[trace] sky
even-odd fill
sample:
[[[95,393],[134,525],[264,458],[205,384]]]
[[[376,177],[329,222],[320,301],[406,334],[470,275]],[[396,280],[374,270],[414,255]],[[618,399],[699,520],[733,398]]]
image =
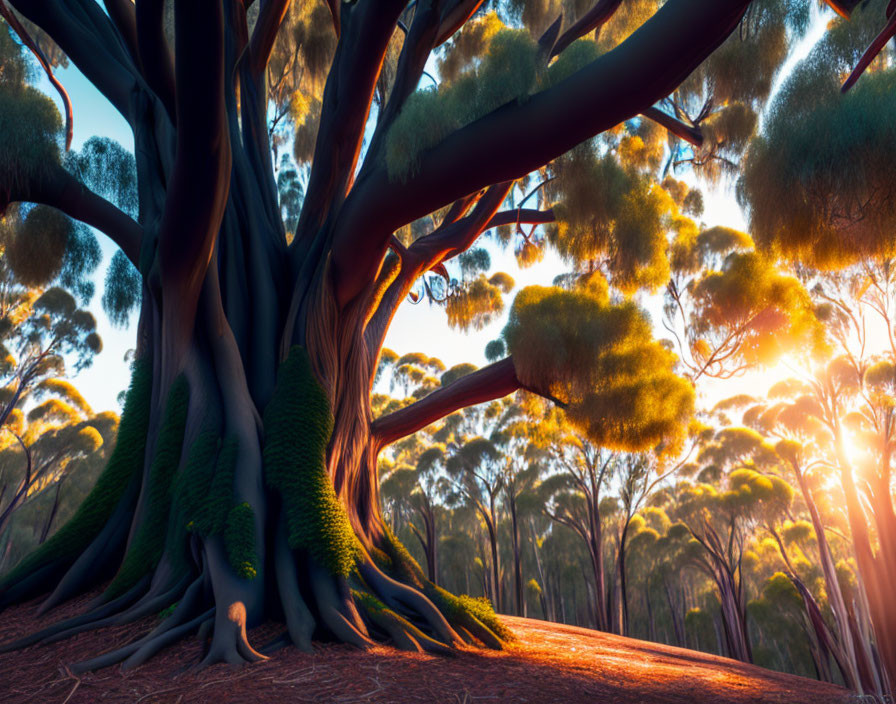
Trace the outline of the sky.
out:
[[[384,345],[400,354],[419,351],[440,358],[447,367],[467,362],[480,366],[486,363],[484,350],[487,343],[501,335],[514,296],[520,288],[530,285],[550,285],[556,275],[567,269],[555,253],[548,251],[543,261],[528,269],[519,269],[511,248],[503,251],[491,246],[492,271],[506,271],[515,279],[516,289],[504,297],[506,306],[503,314],[482,330],[464,333],[449,329],[444,311],[424,300],[417,304],[406,301],[399,309]],[[129,326],[123,329],[113,327],[100,306],[104,275],[116,247],[100,233],[98,237],[103,253],[103,261],[95,275],[97,292],[90,306],[97,320],[98,331],[103,340],[103,351],[95,358],[92,366],[73,376],[72,380],[96,411],[110,410],[121,411],[117,396],[128,386],[130,371],[124,355],[134,346],[137,315],[133,315]],[[134,138],[127,124],[93,86],[74,68],[57,71],[58,77],[69,93],[74,107],[74,128],[73,149],[79,149],[87,139],[95,135],[110,137],[132,151]],[[704,190],[705,210],[702,219],[708,227],[722,225],[747,231],[745,218],[732,193],[733,184],[722,184],[714,190]],[[739,393],[764,391],[786,368],[776,372],[753,374],[724,382],[711,381],[700,384],[699,392],[704,403],[710,405],[721,398]],[[797,45],[776,80],[776,90],[797,63],[822,36],[830,13],[825,11],[816,15],[807,36]],[[661,296],[644,297],[640,302],[650,313],[659,329]],[[56,94],[44,77],[41,88],[59,102]]]

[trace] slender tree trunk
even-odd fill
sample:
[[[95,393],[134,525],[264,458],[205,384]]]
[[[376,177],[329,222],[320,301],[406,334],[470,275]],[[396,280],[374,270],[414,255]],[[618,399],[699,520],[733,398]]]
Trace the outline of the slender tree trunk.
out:
[[[524,598],[521,562],[520,534],[519,530],[516,504],[515,497],[509,496],[508,501],[511,517],[512,545],[514,564],[514,577],[515,595],[516,615],[521,616],[526,616],[526,603]]]

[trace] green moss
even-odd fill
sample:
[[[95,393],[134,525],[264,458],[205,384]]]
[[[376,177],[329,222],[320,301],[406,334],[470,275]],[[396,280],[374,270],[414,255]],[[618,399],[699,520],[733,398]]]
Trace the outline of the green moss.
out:
[[[428,582],[426,588],[426,594],[435,604],[450,622],[463,622],[464,615],[472,616],[484,625],[503,641],[511,641],[515,640],[513,633],[498,618],[489,600],[484,597],[473,597],[466,595],[454,595],[435,584]]]
[[[393,570],[393,562],[389,555],[385,552],[375,547],[370,547],[368,552],[375,563],[382,569],[389,571]]]
[[[113,598],[125,592],[143,576],[153,570],[160,560],[165,544],[172,503],[172,485],[181,457],[189,398],[189,385],[182,374],[175,381],[170,389],[150,471],[143,519],[136,533],[118,573],[106,592],[106,597]]]
[[[178,479],[175,491],[184,510],[186,530],[206,537],[222,533],[229,513],[234,504],[233,485],[238,443],[234,437],[227,438],[221,443],[216,432],[208,431],[201,434],[191,448],[185,468]]]
[[[0,582],[0,590],[57,560],[66,559],[71,563],[97,536],[112,513],[133,478],[142,476],[150,411],[152,380],[152,365],[150,359],[141,359],[135,363],[119,426],[115,448],[104,471],[73,517],[38,549],[25,559]]]
[[[257,574],[258,561],[255,537],[255,522],[254,511],[247,502],[235,506],[228,512],[224,532],[224,542],[229,561],[232,567],[238,575],[246,579],[253,579]]]
[[[346,513],[334,491],[326,466],[326,452],[333,426],[333,418],[326,392],[315,378],[306,350],[295,346],[278,371],[278,379],[274,394],[264,413],[265,436],[263,453],[267,483],[282,496],[287,523],[290,548],[305,550],[332,573],[348,576],[357,560],[359,545]]]
[[[175,602],[158,613],[158,620],[163,621],[172,615],[178,606],[179,602]]]
[[[389,527],[385,525],[383,547],[391,562],[393,574],[403,581],[413,584],[421,589],[425,583],[424,573],[420,566],[394,534]]]
[[[381,601],[371,594],[367,592],[353,589],[351,592],[354,602],[363,608],[369,613],[377,613],[385,611],[388,608]]]

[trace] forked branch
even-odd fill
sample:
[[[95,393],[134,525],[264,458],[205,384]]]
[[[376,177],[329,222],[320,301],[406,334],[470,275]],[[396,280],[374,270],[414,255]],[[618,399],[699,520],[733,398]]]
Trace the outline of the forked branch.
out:
[[[337,297],[341,305],[355,297],[374,278],[389,237],[399,227],[483,187],[524,176],[589,138],[645,110],[671,93],[738,25],[751,0],[670,0],[647,22],[614,50],[608,52],[560,83],[521,102],[508,104],[450,135],[423,155],[419,172],[403,183],[390,176],[385,163],[378,163],[350,194],[338,219],[334,239],[334,269]]]

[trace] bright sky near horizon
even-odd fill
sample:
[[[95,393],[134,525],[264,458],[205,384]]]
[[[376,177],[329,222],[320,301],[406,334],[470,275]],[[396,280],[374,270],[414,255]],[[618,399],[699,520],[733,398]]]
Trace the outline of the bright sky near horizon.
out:
[[[548,252],[543,261],[528,269],[519,269],[512,252],[489,247],[492,257],[492,271],[507,271],[515,279],[517,288],[505,297],[506,307],[504,314],[482,330],[463,333],[449,329],[444,311],[424,301],[415,305],[406,301],[399,310],[385,344],[400,354],[415,351],[438,357],[448,366],[465,362],[481,365],[485,363],[484,349],[488,342],[498,337],[505,324],[508,311],[517,290],[528,285],[551,285],[553,278],[567,269],[556,253]],[[128,386],[130,372],[124,355],[135,345],[136,314],[125,330],[112,327],[100,304],[106,268],[116,248],[101,234],[99,239],[103,252],[103,262],[95,276],[98,291],[90,307],[96,316],[104,347],[90,368],[73,377],[73,381],[95,410],[121,410],[116,397]],[[78,149],[94,134],[111,138],[133,150],[133,136],[126,122],[77,70],[71,67],[56,73],[70,94],[74,108],[74,149]],[[703,220],[707,226],[722,225],[746,231],[744,214],[733,196],[733,184],[724,184],[717,189],[705,192]],[[748,391],[763,393],[778,375],[766,373],[746,376],[725,382],[710,381],[699,388],[705,404],[711,404],[722,397]],[[815,13],[808,35],[796,46],[776,81],[775,91],[797,63],[821,37],[831,12]],[[660,296],[644,297],[641,302],[658,324],[662,306]],[[44,78],[41,88],[56,100],[56,95]]]

